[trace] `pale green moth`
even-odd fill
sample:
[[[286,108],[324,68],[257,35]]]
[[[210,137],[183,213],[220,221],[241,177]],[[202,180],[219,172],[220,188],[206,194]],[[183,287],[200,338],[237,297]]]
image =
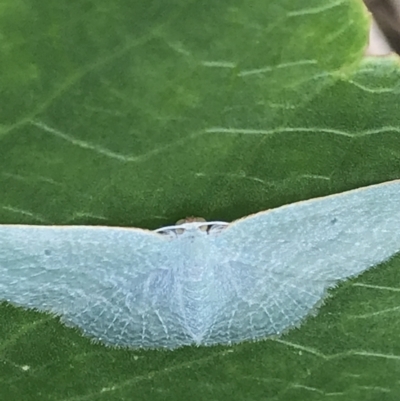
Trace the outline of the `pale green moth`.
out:
[[[171,349],[185,345],[230,344],[277,335],[298,324],[318,305],[328,289],[340,281],[355,276],[388,259],[400,250],[400,179],[326,197],[297,203],[258,213],[228,224],[223,222],[189,222],[152,231],[132,228],[73,226],[0,225],[0,298],[13,304],[59,315],[64,323],[80,328],[86,335],[110,345],[151,348],[163,347]]]

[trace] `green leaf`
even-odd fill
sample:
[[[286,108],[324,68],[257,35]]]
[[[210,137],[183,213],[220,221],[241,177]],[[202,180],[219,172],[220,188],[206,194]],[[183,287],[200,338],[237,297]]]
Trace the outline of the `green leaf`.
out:
[[[368,16],[358,0],[258,1],[165,0],[42,2],[31,0],[3,0],[0,15],[0,222],[32,224],[97,224],[157,228],[190,215],[229,221],[267,208],[398,178],[400,162],[400,119],[398,111],[400,73],[397,58],[363,59],[367,35]],[[77,330],[64,327],[56,318],[4,304],[0,307],[1,400],[187,400],[319,400],[325,398],[349,400],[397,399],[399,395],[400,331],[398,273],[400,257],[336,288],[318,314],[280,338],[228,347],[186,347],[172,352],[114,349],[93,343]]]

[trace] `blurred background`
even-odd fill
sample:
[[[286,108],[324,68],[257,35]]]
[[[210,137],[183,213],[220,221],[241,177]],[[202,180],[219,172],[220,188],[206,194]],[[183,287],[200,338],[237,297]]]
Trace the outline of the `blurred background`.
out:
[[[389,54],[393,51],[400,54],[400,0],[364,0],[365,4],[373,15],[373,19],[370,34],[370,39],[369,46],[367,50],[367,55],[376,55],[376,56]]]

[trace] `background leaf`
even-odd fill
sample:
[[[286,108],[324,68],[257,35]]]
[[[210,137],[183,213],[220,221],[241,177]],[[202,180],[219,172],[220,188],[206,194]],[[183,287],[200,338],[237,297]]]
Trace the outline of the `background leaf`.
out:
[[[305,3],[286,0],[260,2],[191,0],[40,2],[36,0],[3,1],[0,16],[0,145],[0,222],[35,224],[97,224],[157,228],[189,215],[228,221],[283,204],[398,178],[400,169],[399,115],[398,108],[400,74],[397,58],[362,59],[367,37],[368,17],[360,1],[309,0]],[[400,257],[337,288],[317,315],[281,338],[229,347],[197,348],[188,347],[171,352],[112,349],[92,342],[73,329],[63,327],[55,318],[3,304],[0,309],[0,400],[187,400],[319,400],[324,398],[352,400],[397,400],[400,393],[399,289],[398,284]]]

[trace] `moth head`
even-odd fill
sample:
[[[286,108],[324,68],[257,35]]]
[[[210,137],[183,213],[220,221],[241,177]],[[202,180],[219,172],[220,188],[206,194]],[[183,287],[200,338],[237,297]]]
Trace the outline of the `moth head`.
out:
[[[168,235],[172,237],[175,237],[184,233],[188,230],[199,230],[205,234],[218,232],[222,229],[226,227],[229,223],[217,221],[208,222],[204,218],[191,216],[184,219],[178,220],[174,226],[169,226],[160,228],[155,231],[158,233]]]

